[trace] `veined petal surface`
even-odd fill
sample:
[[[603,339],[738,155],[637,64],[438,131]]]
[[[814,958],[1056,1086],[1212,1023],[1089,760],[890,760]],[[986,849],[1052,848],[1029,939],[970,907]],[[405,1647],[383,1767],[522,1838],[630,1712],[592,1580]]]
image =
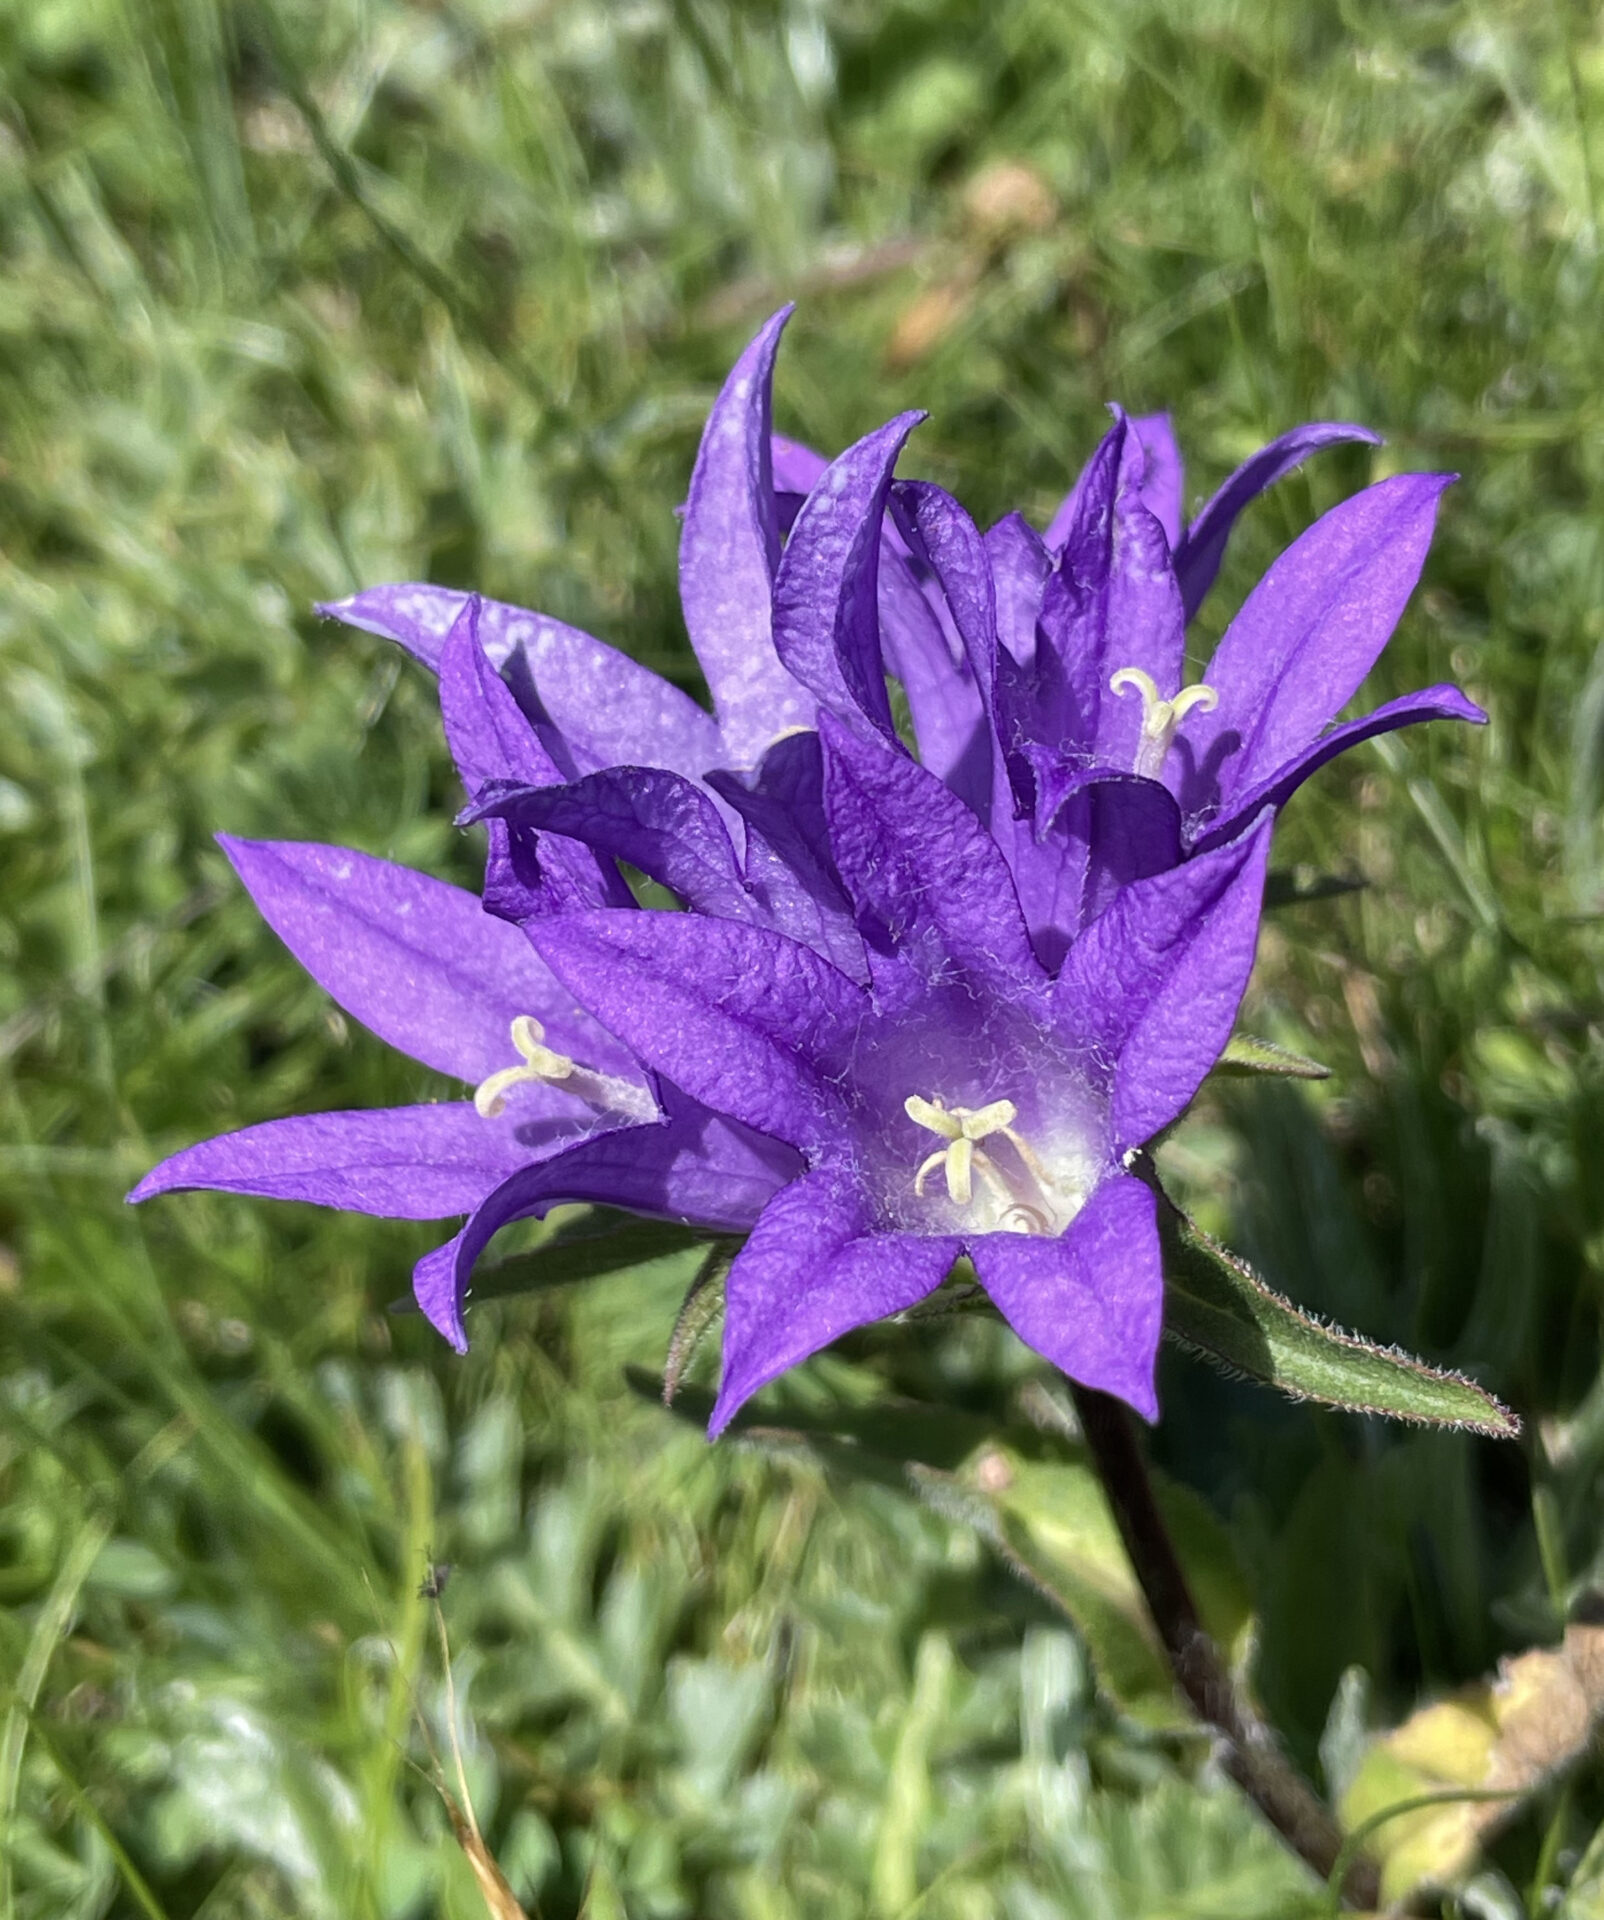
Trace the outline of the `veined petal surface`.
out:
[[[723,1375],[709,1430],[716,1437],[743,1403],[768,1382],[850,1330],[912,1306],[941,1284],[962,1246],[959,1238],[873,1233],[854,1188],[835,1171],[820,1170],[792,1182],[771,1200],[727,1275]]]
[[[1271,822],[1266,819],[1239,840],[1164,873],[1130,884],[1069,951],[1054,989],[1054,1010],[1062,1036],[1109,1082],[1114,1150],[1117,1156],[1145,1142],[1180,1115],[1227,1043],[1255,953]]]
[[[997,1232],[973,1240],[968,1247],[980,1279],[1000,1311],[1023,1340],[1078,1383],[1119,1397],[1151,1423],[1159,1415],[1153,1370],[1162,1326],[1163,1285],[1154,1196],[1141,1182],[1124,1173],[1110,1173],[1059,1238]]]
[[[810,949],[763,928],[675,913],[607,911],[557,916],[530,924],[527,935],[573,996],[633,1050],[640,1060],[707,1106],[804,1150],[823,1151],[840,1138],[840,1099],[821,1074],[818,1060],[840,1053],[864,1016],[868,1003],[862,989]]]
[[[1353,696],[1395,627],[1418,579],[1435,524],[1438,502],[1452,475],[1404,474],[1378,483],[1330,510],[1279,557],[1252,592],[1222,639],[1204,677],[1219,697],[1214,711],[1192,710],[1180,730],[1197,767],[1215,767],[1221,812],[1313,743]],[[1180,795],[1188,816],[1211,804],[1216,795],[1199,791]]]
[[[255,842],[219,835],[219,841],[266,920],[305,969],[350,1014],[395,1048],[440,1071],[474,1084],[515,1061],[508,1036],[515,1017],[532,1014],[546,1026],[552,1046],[607,1069],[628,1071],[627,1055],[586,1015],[580,1012],[515,929],[485,913],[476,896],[423,874],[349,849],[302,842]]]
[[[800,1161],[781,1145],[731,1124],[668,1092],[669,1114],[660,1122],[603,1131],[507,1178],[487,1195],[459,1234],[421,1259],[414,1271],[414,1292],[425,1315],[460,1352],[467,1346],[463,1307],[473,1266],[500,1227],[566,1203],[602,1204],[720,1232],[744,1232],[752,1226],[773,1193],[802,1170]]]
[[[386,1109],[330,1112],[275,1120],[202,1141],[169,1157],[145,1176],[127,1197],[135,1203],[169,1191],[202,1188],[309,1203],[389,1218],[436,1219],[471,1211],[508,1174],[583,1130],[592,1118],[580,1104],[549,1089],[529,1089],[533,1097],[501,1120],[484,1120],[469,1101]]]
[[[545,714],[571,750],[576,773],[617,764],[660,764],[693,778],[724,760],[718,724],[685,693],[628,656],[579,629],[539,613],[489,599],[480,600],[480,643],[498,669],[520,654]],[[367,590],[318,609],[327,616],[396,641],[431,669],[437,669],[444,642],[469,595],[424,583],[401,583]]]

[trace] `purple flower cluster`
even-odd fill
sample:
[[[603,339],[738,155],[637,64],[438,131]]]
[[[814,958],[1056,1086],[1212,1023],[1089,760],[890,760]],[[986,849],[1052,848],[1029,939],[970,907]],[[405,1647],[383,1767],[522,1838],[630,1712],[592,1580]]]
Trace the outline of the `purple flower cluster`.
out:
[[[1373,485],[1324,516],[1283,554],[1245,602],[1199,683],[1183,686],[1186,624],[1212,583],[1234,520],[1253,497],[1321,445],[1375,436],[1342,424],[1304,427],[1261,451],[1183,528],[1181,461],[1166,418],[1119,415],[1044,535],[1013,514],[984,533],[941,488],[892,478],[916,414],[892,420],[829,463],[772,433],[770,393],[784,312],[741,355],[708,419],[684,512],[680,596],[714,712],[598,640],[543,615],[423,584],[379,587],[324,611],[397,641],[438,673],[444,731],[490,851],[483,899],[357,852],[307,844],[222,842],[267,921],[341,1006],[397,1048],[476,1089],[471,1100],[279,1120],[188,1147],[153,1170],[131,1197],[204,1186],[409,1218],[469,1217],[414,1275],[422,1310],[459,1349],[473,1263],[500,1226],[567,1202],[596,1202],[748,1237],[729,1274],[717,1432],[760,1386],[853,1327],[915,1305],[965,1256],[1020,1337],[1069,1374],[1152,1416],[1163,1294],[1154,1200],[1129,1158],[1182,1112],[1226,1044],[1254,956],[1272,811],[1314,770],[1353,742],[1422,718],[1484,718],[1457,689],[1440,685],[1335,725],[1392,631],[1422,566],[1445,477],[1407,474]],[[618,862],[670,890],[683,911],[642,908]]]

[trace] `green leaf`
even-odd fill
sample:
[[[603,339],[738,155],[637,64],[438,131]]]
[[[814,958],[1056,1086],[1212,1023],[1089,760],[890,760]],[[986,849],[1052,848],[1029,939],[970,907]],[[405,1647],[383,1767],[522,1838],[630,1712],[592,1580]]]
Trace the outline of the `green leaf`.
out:
[[[1150,1725],[1179,1731],[1195,1724],[1179,1695],[1099,1480],[1080,1443],[1071,1424],[1050,1434],[1037,1427],[1009,1428],[1006,1444],[988,1421],[943,1406],[893,1401],[861,1406],[789,1407],[774,1421],[748,1407],[737,1416],[731,1431],[772,1456],[805,1460],[825,1472],[907,1493],[910,1486],[924,1504],[977,1532],[1019,1578],[1071,1619],[1091,1653],[1102,1687],[1120,1706]],[[1253,1625],[1249,1595],[1224,1527],[1199,1495],[1154,1475],[1155,1493],[1207,1632],[1240,1665],[1251,1652]],[[690,1384],[674,1399],[673,1415],[701,1426],[711,1410],[712,1396]],[[661,1382],[639,1369],[628,1369],[626,1378],[640,1396],[657,1399]]]
[[[1099,1479],[1080,1447],[1072,1459],[1030,1460],[1000,1446],[986,1445],[957,1475],[911,1465],[907,1476],[926,1505],[974,1528],[1022,1580],[1037,1590],[1072,1621],[1086,1643],[1104,1690],[1126,1710],[1150,1725],[1179,1729],[1195,1725],[1179,1694]],[[1238,1662],[1251,1651],[1253,1621],[1247,1589],[1223,1526],[1200,1497],[1155,1475],[1153,1488],[1208,1634]]]
[[[645,1265],[707,1246],[707,1235],[673,1223],[643,1219],[598,1208],[539,1247],[482,1268],[473,1285],[476,1302],[586,1282],[631,1267]]]
[[[663,1404],[671,1408],[685,1370],[706,1337],[723,1316],[725,1301],[725,1281],[741,1242],[737,1239],[718,1240],[710,1247],[687,1292],[675,1322],[665,1360],[662,1393]]]
[[[1229,1075],[1253,1076],[1262,1074],[1312,1080],[1325,1079],[1331,1077],[1331,1069],[1312,1059],[1268,1040],[1244,1034],[1231,1037],[1215,1069]]]
[[[1265,906],[1270,909],[1320,901],[1363,889],[1368,883],[1363,877],[1323,874],[1308,866],[1300,865],[1289,869],[1272,869],[1266,878]]]
[[[1517,1417],[1494,1397],[1463,1375],[1435,1368],[1399,1350],[1381,1346],[1324,1323],[1271,1290],[1244,1260],[1225,1248],[1185,1216],[1158,1190],[1165,1273],[1165,1333],[1170,1339],[1232,1370],[1277,1387],[1294,1398],[1436,1426],[1465,1428],[1498,1437],[1514,1437],[1521,1429]]]

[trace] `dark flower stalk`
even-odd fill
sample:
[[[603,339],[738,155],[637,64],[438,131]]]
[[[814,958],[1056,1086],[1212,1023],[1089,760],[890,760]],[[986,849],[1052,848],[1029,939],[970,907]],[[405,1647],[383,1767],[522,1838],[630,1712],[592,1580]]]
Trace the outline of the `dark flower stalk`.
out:
[[[1323,1880],[1330,1877],[1344,1851],[1344,1836],[1332,1816],[1290,1763],[1272,1732],[1243,1697],[1221,1652],[1202,1625],[1183,1570],[1159,1510],[1128,1410],[1109,1395],[1072,1384],[1071,1392],[1087,1449],[1102,1483],[1124,1545],[1178,1686],[1201,1721],[1221,1737],[1223,1767],[1288,1844]],[[1374,1863],[1362,1856],[1353,1860],[1343,1879],[1343,1893],[1355,1906],[1371,1910],[1379,1899],[1379,1879]]]

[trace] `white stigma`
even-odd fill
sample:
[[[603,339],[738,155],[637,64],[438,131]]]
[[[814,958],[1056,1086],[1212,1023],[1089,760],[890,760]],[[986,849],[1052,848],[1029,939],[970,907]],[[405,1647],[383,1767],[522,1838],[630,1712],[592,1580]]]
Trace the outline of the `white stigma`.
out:
[[[492,1119],[504,1112],[506,1091],[525,1082],[555,1085],[603,1113],[646,1122],[656,1117],[656,1106],[646,1088],[578,1065],[573,1059],[545,1047],[542,1023],[524,1014],[511,1023],[511,1041],[523,1064],[506,1068],[487,1077],[474,1092],[474,1105],[482,1118]]]
[[[1219,697],[1214,689],[1200,683],[1181,689],[1171,701],[1162,697],[1151,675],[1137,667],[1122,667],[1111,676],[1108,687],[1119,696],[1129,687],[1138,690],[1143,706],[1140,737],[1134,768],[1136,775],[1158,779],[1180,722],[1190,710],[1209,712],[1217,708]]]
[[[914,1176],[914,1196],[923,1199],[927,1184],[937,1170],[943,1171],[948,1198],[956,1207],[969,1208],[976,1199],[976,1177],[998,1208],[994,1225],[1001,1230],[1047,1235],[1060,1230],[1081,1204],[1079,1194],[1069,1203],[1053,1193],[1053,1184],[1028,1142],[1012,1126],[1018,1111],[1012,1100],[997,1100],[975,1110],[909,1095],[903,1106],[909,1118],[947,1143],[923,1160]],[[995,1138],[1005,1141],[1012,1150],[1011,1165],[988,1153],[979,1143]]]

